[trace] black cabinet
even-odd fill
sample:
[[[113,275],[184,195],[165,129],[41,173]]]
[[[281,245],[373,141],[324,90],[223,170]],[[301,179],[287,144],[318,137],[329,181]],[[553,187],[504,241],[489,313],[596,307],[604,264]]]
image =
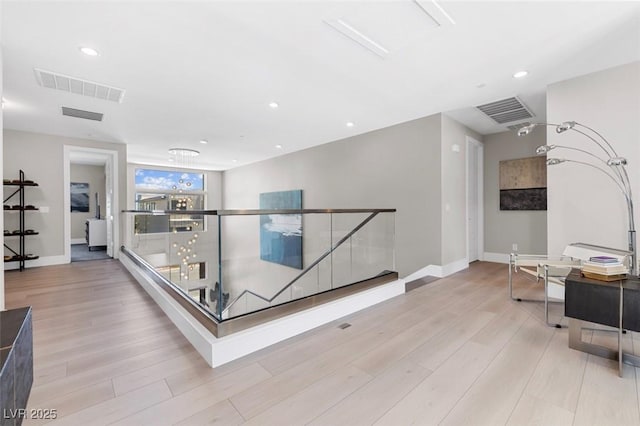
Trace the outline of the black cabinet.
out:
[[[26,212],[37,211],[37,207],[25,204],[25,190],[30,187],[38,186],[38,184],[30,180],[26,180],[24,172],[20,169],[19,174],[19,179],[12,180],[8,179],[3,179],[3,186],[11,191],[10,195],[4,198],[4,213],[17,213],[19,216],[19,225],[18,229],[12,230],[4,229],[5,262],[18,262],[21,272],[25,267],[25,261],[34,260],[39,257],[25,252],[25,238],[39,234],[35,230],[26,228]],[[6,204],[11,201],[17,202],[17,204]]]
[[[0,312],[0,426],[14,426],[21,425],[26,416],[25,412],[33,381],[33,340],[31,307],[16,309]]]

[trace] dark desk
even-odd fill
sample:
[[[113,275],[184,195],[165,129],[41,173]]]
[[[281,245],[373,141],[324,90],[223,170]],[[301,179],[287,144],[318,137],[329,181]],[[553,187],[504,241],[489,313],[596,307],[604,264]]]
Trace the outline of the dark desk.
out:
[[[619,361],[619,374],[622,376],[622,362],[640,367],[640,357],[622,352],[622,330],[640,331],[640,280],[633,278],[612,282],[605,282],[582,277],[579,270],[573,269],[566,279],[565,286],[565,316],[569,318],[569,347],[577,350]],[[585,321],[618,328],[618,348],[615,350],[582,341],[582,331]]]

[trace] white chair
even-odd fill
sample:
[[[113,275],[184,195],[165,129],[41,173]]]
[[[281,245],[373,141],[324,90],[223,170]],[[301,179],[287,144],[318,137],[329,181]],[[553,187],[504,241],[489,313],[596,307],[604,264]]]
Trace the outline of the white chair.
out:
[[[594,256],[607,256],[616,257],[619,261],[628,264],[631,252],[612,248],[583,243],[572,243],[565,248],[561,256],[531,255],[523,255],[515,253],[510,254],[509,265],[509,278],[508,282],[510,298],[515,301],[539,302],[544,303],[545,319],[548,326],[559,328],[563,327],[558,323],[550,323],[549,318],[549,303],[554,303],[549,300],[549,283],[564,286],[564,281],[572,268],[582,268],[582,262]],[[544,296],[542,300],[513,297],[513,277],[514,273],[523,273],[537,283],[542,279],[544,286]]]

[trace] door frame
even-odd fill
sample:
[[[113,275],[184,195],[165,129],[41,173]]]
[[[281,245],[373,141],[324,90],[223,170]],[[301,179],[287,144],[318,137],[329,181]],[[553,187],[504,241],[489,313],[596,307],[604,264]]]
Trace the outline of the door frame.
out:
[[[483,165],[484,153],[484,147],[482,143],[467,134],[466,139],[466,153],[465,164],[466,168],[465,179],[465,197],[466,213],[465,220],[466,234],[467,260],[471,262],[470,255],[470,240],[469,217],[470,210],[469,207],[469,183],[470,167],[469,154],[472,149],[477,149],[477,163],[476,168],[477,174],[476,178],[477,186],[477,206],[478,210],[477,215],[478,223],[477,230],[477,244],[478,260],[484,260],[484,169]]]
[[[119,204],[118,166],[118,151],[104,149],[70,145],[65,145],[63,150],[64,156],[64,224],[64,255],[65,263],[70,263],[71,259],[71,223],[70,200],[70,183],[71,153],[82,153],[94,156],[98,155],[104,158],[105,162],[105,170],[107,183],[106,188],[111,185],[112,190],[111,194],[107,192],[104,197],[112,199],[110,201],[112,206],[110,218],[105,211],[105,219],[107,219],[107,227],[111,221],[111,239],[107,241],[107,251],[116,260],[119,256],[120,237]],[[106,172],[110,169],[110,173]]]

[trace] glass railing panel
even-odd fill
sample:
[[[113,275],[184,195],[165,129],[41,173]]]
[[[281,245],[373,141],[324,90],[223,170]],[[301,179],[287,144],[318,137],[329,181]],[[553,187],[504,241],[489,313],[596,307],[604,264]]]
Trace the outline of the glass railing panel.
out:
[[[395,256],[394,252],[395,230],[395,222],[393,213],[386,213],[382,212],[376,214],[368,213],[360,214],[341,213],[333,214],[333,244],[335,245],[344,240],[343,244],[339,245],[332,254],[333,289],[339,287],[368,279],[373,278],[386,272],[395,270]],[[354,232],[360,225],[361,227]]]
[[[166,215],[154,215],[146,214],[131,215],[127,217],[127,227],[132,229],[132,237],[124,244],[146,262],[150,264],[158,273],[173,283],[177,288],[203,306],[215,312],[217,296],[215,284],[218,280],[219,272],[217,242],[218,234],[217,216],[181,213]],[[162,230],[156,227],[157,224],[163,224]]]
[[[229,303],[234,303],[229,307],[225,306],[224,318],[229,318],[283,303],[329,289],[331,280],[330,267],[325,264],[316,266],[310,271],[299,277],[309,266],[323,254],[329,252],[331,239],[331,217],[327,214],[285,215],[239,215],[221,216],[221,233],[222,289],[228,296]]]
[[[172,284],[175,289],[221,320],[233,318],[372,278],[395,269],[395,220],[393,212],[356,211],[292,211],[204,211],[130,212],[125,221],[128,232],[125,241],[125,246]]]

